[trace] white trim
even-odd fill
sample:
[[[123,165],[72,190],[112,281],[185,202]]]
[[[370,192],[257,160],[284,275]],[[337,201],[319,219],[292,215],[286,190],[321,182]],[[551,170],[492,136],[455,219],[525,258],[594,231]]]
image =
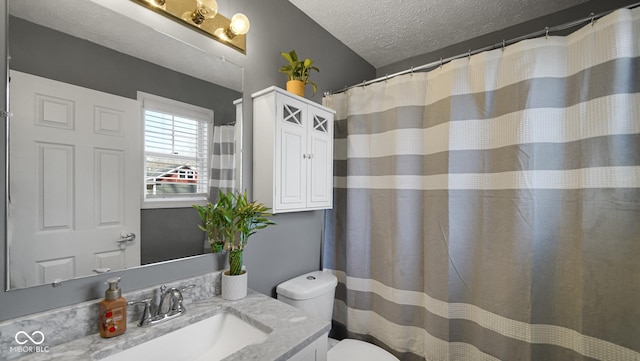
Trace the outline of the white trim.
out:
[[[172,113],[170,114],[178,115],[211,123],[213,125],[214,112],[213,110],[190,104],[167,98],[165,98],[155,95],[138,91],[137,94],[137,98],[143,109],[147,108]]]
[[[141,168],[143,181],[141,185],[142,189],[141,198],[141,209],[170,208],[186,208],[191,207],[195,204],[204,205],[208,200],[208,192],[210,188],[210,176],[208,171],[206,172],[207,194],[200,193],[192,195],[170,196],[155,195],[151,197],[146,197],[146,182],[145,161],[146,157],[145,146],[145,133],[144,129],[145,113],[145,109],[163,112],[199,121],[208,123],[208,139],[207,143],[208,149],[205,162],[206,167],[210,167],[212,156],[212,148],[214,121],[214,112],[213,110],[143,92],[137,91],[137,97],[140,107],[142,126],[141,139],[142,149]]]
[[[194,204],[201,205],[205,205],[208,201],[208,197],[199,196],[195,196],[191,198],[187,197],[173,198],[147,198],[141,205],[141,209],[171,208],[191,208]]]

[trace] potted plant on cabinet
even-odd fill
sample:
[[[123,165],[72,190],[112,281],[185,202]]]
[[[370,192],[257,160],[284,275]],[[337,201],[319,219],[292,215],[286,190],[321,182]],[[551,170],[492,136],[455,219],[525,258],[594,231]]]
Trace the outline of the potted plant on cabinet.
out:
[[[218,202],[207,207],[215,214],[212,218],[217,222],[217,229],[214,236],[223,238],[224,249],[229,253],[229,269],[222,273],[222,297],[228,300],[236,300],[245,297],[247,293],[247,272],[243,268],[243,253],[249,237],[259,230],[275,223],[267,218],[269,208],[258,202],[248,202],[246,193],[230,192],[224,193],[220,191]]]
[[[312,70],[319,71],[318,67],[312,66],[313,62],[311,59],[307,58],[303,60],[299,60],[295,50],[291,50],[290,52],[281,52],[281,56],[288,61],[288,64],[282,66],[279,70],[287,75],[288,79],[286,86],[287,91],[300,96],[304,96],[304,87],[308,84],[313,86],[314,94],[317,90],[317,85],[309,80],[309,76]]]

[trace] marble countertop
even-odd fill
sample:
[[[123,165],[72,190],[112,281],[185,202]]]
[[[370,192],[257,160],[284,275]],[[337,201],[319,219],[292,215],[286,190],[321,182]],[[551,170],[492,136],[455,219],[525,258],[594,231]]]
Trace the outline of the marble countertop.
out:
[[[254,291],[249,290],[247,297],[236,301],[227,301],[218,296],[201,301],[185,305],[187,312],[178,318],[159,324],[143,328],[129,324],[125,334],[109,339],[101,338],[97,332],[88,336],[50,347],[47,352],[30,353],[15,360],[54,360],[77,361],[99,360],[126,349],[223,312],[228,312],[237,316],[268,333],[266,340],[262,343],[250,345],[227,357],[224,361],[246,361],[255,360],[266,361],[271,360],[275,361],[286,360],[330,330],[330,323],[308,315],[300,310],[277,300]]]

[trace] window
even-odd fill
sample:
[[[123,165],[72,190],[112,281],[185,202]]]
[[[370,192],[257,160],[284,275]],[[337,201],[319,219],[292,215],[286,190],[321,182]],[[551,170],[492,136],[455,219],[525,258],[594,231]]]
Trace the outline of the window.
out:
[[[198,200],[206,201],[209,190],[209,144],[213,127],[213,111],[195,106],[147,94],[140,93],[138,98],[142,100],[144,127],[144,208],[189,207]]]

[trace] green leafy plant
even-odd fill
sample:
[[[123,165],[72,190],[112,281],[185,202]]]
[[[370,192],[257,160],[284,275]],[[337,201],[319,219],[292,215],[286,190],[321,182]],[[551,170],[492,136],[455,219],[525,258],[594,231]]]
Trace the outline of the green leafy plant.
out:
[[[246,193],[234,192],[229,191],[226,193],[219,191],[219,200],[214,204],[209,204],[206,206],[193,206],[200,211],[200,207],[204,207],[211,216],[207,218],[211,220],[212,227],[217,228],[210,233],[217,239],[215,243],[218,244],[218,240],[222,240],[223,248],[229,252],[230,275],[239,275],[242,273],[243,257],[243,251],[247,244],[248,238],[259,230],[275,223],[267,218],[269,209],[261,203],[257,202],[248,202]],[[209,235],[210,230],[205,220],[205,226],[199,226]]]
[[[206,233],[211,249],[212,253],[222,252],[225,244],[225,235],[223,230],[226,225],[226,221],[216,209],[216,205],[209,203],[203,206],[199,205],[192,205],[197,211],[203,223],[199,228]]]
[[[286,74],[289,80],[300,80],[306,85],[312,85],[315,94],[317,90],[317,85],[309,80],[309,76],[312,70],[319,72],[319,68],[312,66],[313,62],[311,59],[307,58],[303,60],[299,60],[295,50],[291,50],[290,52],[281,52],[281,56],[288,61],[288,64],[282,66],[278,71]]]

